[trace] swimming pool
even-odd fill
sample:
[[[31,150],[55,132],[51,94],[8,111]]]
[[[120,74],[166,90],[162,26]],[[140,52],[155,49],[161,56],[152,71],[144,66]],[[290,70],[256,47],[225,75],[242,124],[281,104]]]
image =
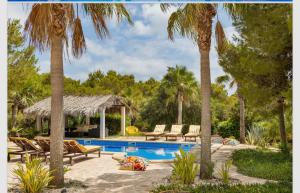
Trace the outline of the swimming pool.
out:
[[[91,140],[77,139],[78,142],[83,145],[97,145],[102,146],[102,151],[109,152],[122,152],[129,156],[138,156],[143,157],[150,160],[171,160],[175,158],[175,153],[178,153],[180,146],[183,150],[187,152],[191,150],[191,148],[196,144],[188,143],[172,143],[150,142],[145,142],[125,141],[95,140]]]

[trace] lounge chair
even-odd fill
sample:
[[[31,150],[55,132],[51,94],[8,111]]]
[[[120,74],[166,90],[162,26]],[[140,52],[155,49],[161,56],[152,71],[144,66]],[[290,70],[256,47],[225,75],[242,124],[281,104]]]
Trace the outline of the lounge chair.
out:
[[[42,154],[45,158],[46,163],[47,161],[47,157],[50,156],[50,138],[48,137],[44,137],[38,136],[34,138],[35,142],[39,145],[43,152],[43,154]],[[63,149],[64,153],[64,155],[67,154],[67,150],[65,144],[62,145],[64,145]]]
[[[101,146],[84,146],[80,144],[75,140],[64,140],[64,145],[68,153],[63,156],[69,158],[70,161],[70,165],[74,164],[73,163],[72,157],[77,157],[83,155],[88,156],[88,154],[96,152],[98,152],[98,157],[100,157],[101,150]]]
[[[146,140],[147,142],[147,138],[150,137],[154,137],[156,139],[164,134],[165,126],[166,125],[156,125],[153,132],[144,132],[145,138],[146,136]]]
[[[32,156],[38,156],[43,153],[43,151],[40,147],[36,145],[30,140],[26,138],[20,137],[9,137],[9,140],[17,145],[20,149],[8,152],[8,161],[10,161],[10,155],[20,155],[21,157],[21,162],[24,162],[23,158],[27,153],[32,159]]]
[[[175,138],[176,141],[178,139],[176,138],[181,136],[182,138],[182,129],[183,125],[172,125],[171,130],[169,133],[165,133],[166,141],[168,141],[168,138]]]
[[[193,141],[196,141],[196,138],[199,137],[200,137],[200,125],[191,125],[190,124],[188,133],[184,135],[185,140],[185,142],[187,138],[191,139],[194,138],[195,140]]]

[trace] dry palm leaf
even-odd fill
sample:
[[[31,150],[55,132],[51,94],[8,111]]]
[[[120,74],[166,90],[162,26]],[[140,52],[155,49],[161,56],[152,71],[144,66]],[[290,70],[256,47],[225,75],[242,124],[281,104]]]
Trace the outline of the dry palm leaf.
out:
[[[77,17],[74,22],[73,27],[72,44],[72,51],[73,55],[77,58],[81,57],[81,56],[86,49],[86,44],[85,40],[81,23],[81,20]]]

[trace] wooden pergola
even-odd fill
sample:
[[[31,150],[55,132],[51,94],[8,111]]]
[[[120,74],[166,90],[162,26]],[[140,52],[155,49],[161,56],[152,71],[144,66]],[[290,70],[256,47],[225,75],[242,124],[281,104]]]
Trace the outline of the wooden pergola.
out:
[[[63,100],[64,102],[63,112],[64,114],[64,119],[67,115],[76,116],[82,115],[87,117],[87,121],[91,117],[96,115],[96,113],[100,113],[100,138],[103,139],[105,138],[105,114],[106,110],[118,107],[120,108],[121,118],[121,134],[125,135],[126,108],[129,109],[129,107],[123,98],[119,96],[111,95],[104,95],[100,96],[64,96]],[[49,98],[44,99],[25,109],[24,112],[27,115],[36,117],[36,126],[39,131],[41,127],[41,121],[43,117],[50,117],[51,113],[51,97],[47,97]]]

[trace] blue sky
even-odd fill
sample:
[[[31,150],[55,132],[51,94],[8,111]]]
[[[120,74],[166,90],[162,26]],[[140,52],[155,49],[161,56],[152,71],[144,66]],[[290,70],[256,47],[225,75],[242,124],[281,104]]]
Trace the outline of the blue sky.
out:
[[[83,81],[88,77],[88,73],[98,70],[105,72],[110,70],[114,70],[122,74],[134,74],[137,80],[146,80],[151,77],[160,80],[166,72],[168,66],[183,65],[193,72],[198,80],[200,79],[200,66],[199,64],[200,58],[197,46],[190,40],[185,38],[177,37],[174,42],[168,41],[166,29],[168,18],[172,10],[167,13],[162,13],[159,4],[126,4],[133,18],[134,23],[133,27],[124,22],[118,23],[114,19],[108,22],[110,33],[110,38],[100,40],[96,35],[91,22],[88,17],[82,17],[83,27],[87,45],[87,51],[80,59],[76,59],[71,56],[71,52],[69,52],[69,60],[65,54],[64,67],[64,72],[66,76]],[[23,25],[30,9],[30,5],[19,4],[15,3],[13,4],[8,4],[8,18],[19,18]],[[211,65],[211,75],[213,83],[216,78],[224,73],[221,67],[217,64],[218,59],[216,51],[214,48],[215,44],[215,39],[213,36],[212,43],[212,48],[210,57]],[[230,18],[224,10],[219,7],[218,17],[225,29],[226,36],[230,41],[236,32],[232,26]],[[36,51],[39,60],[40,72],[49,72],[50,66],[50,57],[49,52],[40,53]],[[81,16],[85,15],[81,12]]]

